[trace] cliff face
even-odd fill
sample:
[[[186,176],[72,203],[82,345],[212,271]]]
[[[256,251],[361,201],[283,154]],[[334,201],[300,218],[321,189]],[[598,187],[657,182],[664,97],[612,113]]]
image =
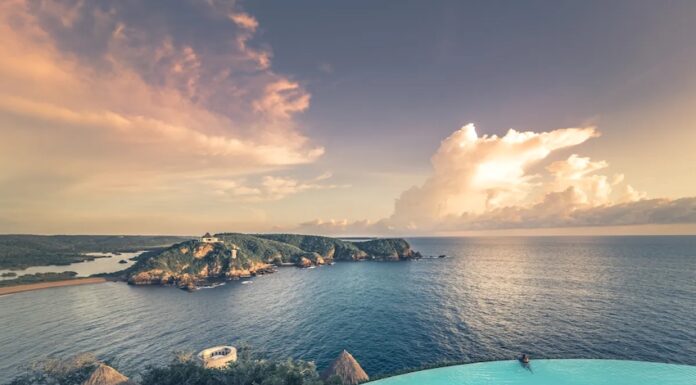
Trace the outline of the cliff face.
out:
[[[368,259],[393,261],[420,258],[420,254],[411,250],[409,245],[404,239],[380,239],[363,242],[350,242],[327,237],[285,234],[261,235],[231,234],[217,234],[220,243],[206,243],[195,240],[183,242],[141,259],[126,272],[128,283],[135,285],[166,284],[192,289],[201,284],[215,280],[235,279],[273,272],[273,265],[292,264],[301,267],[308,267],[330,263],[335,260],[355,261]]]

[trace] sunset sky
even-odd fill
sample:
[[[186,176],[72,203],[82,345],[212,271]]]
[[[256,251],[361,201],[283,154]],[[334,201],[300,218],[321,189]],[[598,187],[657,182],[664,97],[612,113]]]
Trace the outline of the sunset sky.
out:
[[[0,233],[79,234],[197,234],[205,232],[295,232],[346,235],[571,234],[696,234],[696,1],[319,1],[248,1],[188,0],[173,2],[135,1],[42,1],[8,0],[0,2]]]

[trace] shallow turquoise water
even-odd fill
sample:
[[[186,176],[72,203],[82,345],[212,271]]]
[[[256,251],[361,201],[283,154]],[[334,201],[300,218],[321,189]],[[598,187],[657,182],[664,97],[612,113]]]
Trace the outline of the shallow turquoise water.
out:
[[[580,359],[571,359],[567,360],[533,360],[530,371],[524,368],[516,361],[497,361],[453,366],[414,372],[371,382],[372,385],[484,385],[488,384],[503,385],[654,385],[681,385],[696,384],[696,366],[678,365],[635,361]]]

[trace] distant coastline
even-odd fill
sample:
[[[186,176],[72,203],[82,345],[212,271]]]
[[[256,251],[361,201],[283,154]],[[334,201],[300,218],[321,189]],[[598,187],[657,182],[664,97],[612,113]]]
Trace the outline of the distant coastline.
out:
[[[44,289],[58,287],[76,286],[81,285],[104,283],[110,281],[109,279],[98,277],[89,277],[85,278],[79,278],[56,281],[44,282],[29,284],[21,284],[4,287],[0,287],[0,295],[14,294],[22,292],[39,290]]]

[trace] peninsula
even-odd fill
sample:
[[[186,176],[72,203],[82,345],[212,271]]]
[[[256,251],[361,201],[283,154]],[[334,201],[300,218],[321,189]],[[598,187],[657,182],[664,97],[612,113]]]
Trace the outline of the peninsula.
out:
[[[335,261],[361,261],[365,260],[398,261],[422,258],[420,253],[412,250],[408,242],[403,239],[376,239],[360,242],[348,241],[330,237],[288,234],[257,234],[223,233],[214,235],[207,234],[199,239],[189,240],[140,258],[136,264],[122,273],[119,277],[134,285],[172,285],[185,289],[194,289],[198,286],[218,281],[244,278],[273,272],[277,266],[294,266],[305,268],[333,263]]]

